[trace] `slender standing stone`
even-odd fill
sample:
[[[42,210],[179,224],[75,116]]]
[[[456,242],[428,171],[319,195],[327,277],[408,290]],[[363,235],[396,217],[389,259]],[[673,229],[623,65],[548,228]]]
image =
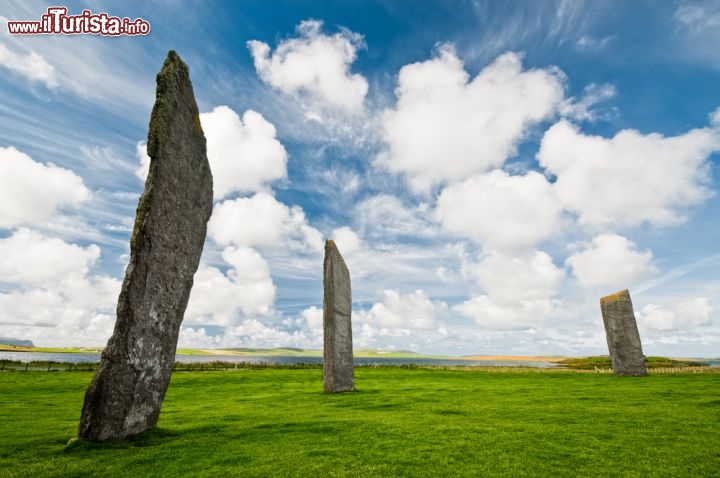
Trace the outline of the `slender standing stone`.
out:
[[[600,303],[614,375],[629,376],[643,376],[647,374],[640,338],[630,296],[628,290],[623,290],[614,294],[601,298]]]
[[[157,78],[156,100],[150,119],[147,148],[151,161],[144,191],[140,199],[130,245],[130,259],[118,301],[115,329],[102,355],[100,367],[86,392],[79,429],[80,435],[89,440],[98,441],[129,436],[148,430],[156,425],[174,363],[178,336],[200,258],[206,234],[206,226],[212,210],[212,177],[206,151],[206,144],[187,66],[174,51],[170,51]]]
[[[354,370],[352,340],[351,313],[351,283],[348,269],[333,240],[327,240],[325,246],[324,269],[324,292],[323,311],[324,333],[324,392],[345,392],[354,390]]]

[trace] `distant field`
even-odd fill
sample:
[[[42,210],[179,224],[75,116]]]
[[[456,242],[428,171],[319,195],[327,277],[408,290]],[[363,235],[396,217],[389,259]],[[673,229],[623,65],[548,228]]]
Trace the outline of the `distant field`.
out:
[[[569,368],[579,370],[589,370],[600,369],[608,370],[612,369],[612,364],[609,356],[596,356],[594,357],[585,357],[565,358],[556,360],[556,364]],[[649,370],[653,370],[671,368],[696,367],[706,367],[709,363],[699,362],[693,359],[675,359],[664,357],[658,357],[650,356],[645,358],[645,365]]]
[[[89,347],[85,348],[77,347],[36,347],[0,344],[0,351],[5,352],[27,352],[50,353],[102,353],[102,347]]]
[[[0,372],[0,476],[14,477],[95,476],[196,476],[200,477],[251,476],[379,476],[716,476],[720,466],[720,374],[688,374],[654,375],[643,378],[619,378],[611,375],[543,371],[461,371],[385,368],[356,370],[357,393],[333,395],[323,394],[321,369],[292,370],[280,369],[174,373],[163,409],[158,430],[127,441],[97,445],[80,442],[64,450],[69,439],[75,436],[84,391],[92,376],[86,372]]]

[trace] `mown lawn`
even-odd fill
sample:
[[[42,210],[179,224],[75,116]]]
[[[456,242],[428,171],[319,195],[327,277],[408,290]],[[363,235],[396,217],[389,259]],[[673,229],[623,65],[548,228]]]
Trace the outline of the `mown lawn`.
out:
[[[271,477],[282,476],[420,476],[435,477],[474,476],[720,476],[720,374],[678,374],[631,378],[569,372],[497,372],[367,368],[356,370],[357,393],[332,395],[322,393],[321,369],[291,370],[276,369],[217,372],[181,372],[174,374],[157,430],[124,442],[96,445],[81,442],[66,449],[67,441],[75,436],[83,395],[92,374],[85,372],[5,372],[0,374],[0,476],[25,477],[115,476]]]

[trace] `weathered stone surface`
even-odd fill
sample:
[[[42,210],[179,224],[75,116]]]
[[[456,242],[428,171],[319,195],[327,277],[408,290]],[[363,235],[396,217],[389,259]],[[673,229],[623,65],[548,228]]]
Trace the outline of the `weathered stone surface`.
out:
[[[155,427],[174,364],[178,336],[200,258],[206,234],[206,226],[212,210],[212,177],[206,151],[206,144],[187,66],[175,52],[171,51],[157,77],[156,101],[151,115],[147,146],[151,161],[144,191],[140,199],[131,240],[131,256],[118,301],[115,329],[102,355],[101,365],[85,395],[79,430],[81,436],[90,440],[99,441],[133,435]]]
[[[354,370],[352,340],[351,313],[351,283],[348,269],[333,240],[328,240],[325,246],[324,269],[324,290],[323,311],[324,333],[324,391],[329,392],[345,392],[354,390]]]
[[[643,376],[647,374],[640,338],[630,296],[628,290],[624,290],[600,299],[600,303],[614,375],[631,376]]]

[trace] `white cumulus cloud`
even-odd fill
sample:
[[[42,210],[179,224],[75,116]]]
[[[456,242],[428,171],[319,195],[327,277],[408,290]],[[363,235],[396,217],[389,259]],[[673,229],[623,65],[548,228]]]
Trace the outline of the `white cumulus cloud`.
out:
[[[442,191],[437,201],[437,216],[446,231],[469,238],[489,249],[496,250],[506,250],[529,247],[557,233],[559,228],[561,207],[550,183],[541,174],[531,171],[521,176],[511,176],[501,170],[495,170],[487,174],[474,176],[462,182],[450,185]]]
[[[258,252],[250,248],[238,248],[230,246],[223,249],[222,256],[229,267],[226,273],[215,267],[201,265],[196,273],[186,313],[186,323],[193,324],[228,326],[241,324],[244,319],[271,316],[274,312],[273,306],[276,290],[271,277],[268,264]]]
[[[564,275],[563,271],[554,265],[552,259],[547,253],[540,251],[532,251],[516,254],[494,252],[484,255],[478,262],[474,263],[465,259],[463,270],[468,277],[474,278],[484,293],[473,297],[453,308],[461,314],[473,319],[483,329],[505,330],[524,329],[538,325],[555,312],[555,302],[553,298],[558,286]]]
[[[0,227],[9,228],[24,224],[29,224],[50,218],[61,206],[75,206],[87,200],[91,194],[84,184],[83,180],[73,172],[50,163],[44,164],[35,161],[29,156],[12,147],[0,147]]]
[[[233,192],[255,192],[265,187],[268,182],[286,177],[287,152],[281,143],[276,139],[276,128],[260,114],[252,110],[247,110],[241,119],[232,109],[226,106],[218,106],[208,113],[201,113],[200,118],[207,141],[207,152],[213,175],[213,184],[215,200],[220,199]]]
[[[477,262],[466,262],[463,266],[464,273],[475,280],[482,289],[492,298],[502,302],[511,302],[518,299],[528,299],[547,298],[553,294],[564,275],[563,271],[554,264],[552,258],[546,253],[542,251],[531,251],[526,253],[512,254],[494,252],[486,254]]]
[[[441,319],[447,311],[447,306],[444,302],[432,301],[423,290],[417,290],[411,293],[403,295],[392,289],[388,289],[383,292],[383,301],[375,303],[369,310],[358,311],[353,313],[353,322],[358,324],[367,336],[372,329],[372,335],[389,336],[407,336],[417,331],[437,330],[442,324]]]
[[[715,310],[707,297],[699,297],[692,299],[683,301],[668,309],[656,304],[648,304],[637,314],[639,323],[643,326],[649,329],[661,331],[678,330],[707,325],[711,324],[711,313]]]
[[[308,223],[302,208],[295,206],[290,207],[278,201],[268,192],[259,192],[253,196],[224,201],[216,205],[208,225],[208,235],[220,245],[233,245],[240,247],[274,248],[279,247],[305,247],[314,251],[322,251],[323,247],[322,234]]]
[[[639,323],[643,326],[655,330],[671,330],[675,329],[675,317],[674,313],[659,306],[654,304],[648,304],[637,314]]]
[[[104,345],[112,330],[114,322],[114,313],[121,284],[119,280],[108,276],[91,274],[91,270],[100,256],[100,248],[94,244],[84,247],[46,236],[34,231],[22,228],[6,239],[0,239],[0,279],[4,292],[0,292],[0,323],[4,335],[20,337],[31,336],[37,345],[70,346]]]
[[[486,295],[481,295],[473,297],[454,307],[457,312],[474,320],[480,328],[492,330],[522,330],[537,326],[555,311],[552,299],[525,299],[510,303],[499,302]]]
[[[362,246],[362,241],[359,235],[350,228],[346,226],[332,230],[331,238],[335,241],[339,251],[344,255],[349,255],[359,250]]]
[[[640,251],[635,243],[622,236],[616,234],[606,233],[594,237],[590,243],[584,245],[584,249],[571,255],[567,258],[566,263],[572,270],[573,274],[583,286],[599,286],[614,290],[621,290],[639,282],[650,278],[657,274],[658,270],[652,262],[653,256],[651,250]]]
[[[150,162],[150,158],[147,153],[147,145],[145,141],[141,141],[136,144],[136,156],[140,164],[134,172],[137,177],[143,182],[146,180],[149,170]]]
[[[351,112],[360,111],[368,89],[368,81],[361,75],[350,72],[350,67],[357,57],[357,51],[365,47],[363,37],[346,29],[342,29],[333,35],[326,35],[321,32],[323,22],[315,20],[301,21],[297,28],[300,37],[283,40],[272,53],[269,44],[252,39],[248,44],[257,72],[262,80],[285,93],[306,95],[321,104]]]
[[[58,284],[73,277],[84,277],[100,256],[100,248],[93,244],[85,248],[75,244],[71,244],[57,238],[46,237],[35,231],[24,228],[19,228],[9,237],[0,240],[0,282],[12,283],[28,286],[45,286]]]
[[[700,203],[711,194],[705,184],[709,181],[708,157],[720,148],[720,132],[716,123],[710,128],[695,129],[676,137],[666,137],[657,133],[645,135],[633,130],[622,130],[612,138],[586,135],[569,122],[562,120],[550,128],[544,135],[537,158],[542,166],[557,177],[555,189],[564,206],[578,214],[581,223],[592,226],[615,225],[635,225],[646,222],[661,226],[675,224],[684,220],[682,208]]]
[[[401,69],[396,92],[398,99],[395,108],[386,110],[382,116],[383,133],[388,149],[377,156],[376,163],[392,172],[405,174],[414,192],[426,192],[438,183],[457,180],[501,166],[506,159],[515,153],[518,144],[530,126],[551,116],[557,109],[564,95],[562,73],[553,68],[523,71],[520,54],[504,53],[472,79],[450,45],[440,46],[436,58],[405,66]]]
[[[300,317],[303,326],[306,331],[306,335],[310,338],[314,340],[316,345],[322,345],[324,330],[323,331],[324,324],[323,309],[315,306],[311,306],[301,312]]]
[[[308,340],[301,331],[290,331],[268,325],[256,319],[246,319],[236,326],[226,327],[221,334],[215,334],[209,333],[207,327],[181,327],[178,343],[179,347],[202,348],[214,348],[255,347],[261,348],[270,347],[285,347],[289,346],[304,347],[308,346]]]
[[[219,106],[207,113],[202,113],[200,117],[207,143],[207,153],[213,176],[213,190],[215,200],[219,200],[234,192],[254,192],[265,189],[270,181],[286,178],[287,174],[286,164],[288,155],[284,147],[277,139],[275,127],[260,114],[252,110],[247,110],[241,119],[236,112],[226,106]],[[144,181],[147,176],[150,162],[145,142],[139,142],[136,147],[136,155],[140,164],[135,173],[137,177]]]
[[[697,298],[688,300],[678,303],[677,308],[677,312],[678,320],[682,323],[690,325],[706,325],[710,323],[711,313],[715,310],[707,297],[699,297]]]

